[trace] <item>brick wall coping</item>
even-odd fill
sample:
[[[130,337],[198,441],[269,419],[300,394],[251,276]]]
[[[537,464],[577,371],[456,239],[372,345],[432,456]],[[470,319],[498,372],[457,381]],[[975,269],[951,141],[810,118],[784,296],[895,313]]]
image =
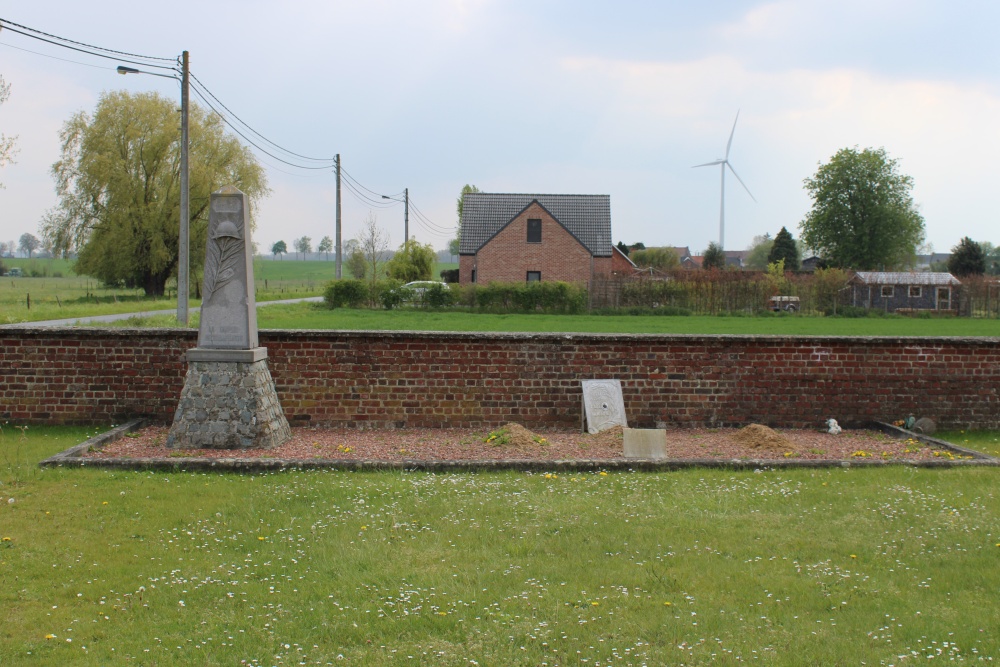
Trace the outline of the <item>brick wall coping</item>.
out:
[[[456,332],[387,330],[260,329],[263,344],[268,339],[297,338],[317,339],[336,338],[422,339],[432,340],[517,341],[643,342],[745,343],[760,342],[770,343],[810,341],[844,344],[921,344],[946,343],[990,347],[1000,345],[1000,337],[866,336],[731,334],[610,333],[548,332]],[[52,339],[57,338],[120,338],[125,339],[148,338],[158,339],[167,338],[197,341],[198,330],[168,328],[68,327],[44,328],[27,326],[8,325],[0,328],[0,338]]]

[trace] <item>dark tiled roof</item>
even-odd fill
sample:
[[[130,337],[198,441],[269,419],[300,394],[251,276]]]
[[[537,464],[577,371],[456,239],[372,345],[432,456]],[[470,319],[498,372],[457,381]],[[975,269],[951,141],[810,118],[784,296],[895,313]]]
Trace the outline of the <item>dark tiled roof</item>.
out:
[[[921,272],[857,272],[856,276],[859,282],[863,284],[890,285],[929,285],[933,286],[960,285],[961,283],[949,273]]]
[[[462,216],[460,254],[474,254],[535,200],[540,204],[595,256],[606,257],[612,254],[610,206],[610,195],[512,194],[489,193],[469,193],[464,196]]]

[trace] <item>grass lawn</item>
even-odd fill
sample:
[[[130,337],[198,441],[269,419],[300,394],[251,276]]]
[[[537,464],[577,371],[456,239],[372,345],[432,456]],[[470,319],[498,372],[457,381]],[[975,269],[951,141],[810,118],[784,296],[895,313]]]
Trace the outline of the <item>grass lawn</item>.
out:
[[[682,316],[631,316],[514,314],[500,315],[457,312],[440,312],[407,308],[392,311],[353,309],[329,310],[321,304],[295,304],[269,307],[258,312],[258,323],[261,328],[374,330],[487,331],[631,333],[802,335],[965,336],[1000,336],[1000,321],[963,318],[917,319],[898,317],[845,319],[789,315],[750,317]]]
[[[35,468],[36,461],[83,439],[87,429],[4,425],[0,460],[0,664],[212,664],[657,665],[661,664],[900,665],[937,660],[964,662],[1000,660],[1000,504],[995,469],[922,470],[909,468],[736,472],[701,470],[656,474],[468,474],[304,472],[257,474],[190,474]]]
[[[96,279],[73,274],[73,261],[61,259],[6,259],[2,261],[10,268],[19,267],[26,273],[35,272],[37,277],[0,277],[0,324],[61,319],[82,318],[87,316],[177,309],[176,281],[167,282],[167,295],[162,298],[147,298],[141,290],[103,287]],[[335,276],[335,262],[313,260],[297,261],[287,258],[281,261],[254,260],[256,297],[259,302],[322,295],[325,284]],[[144,326],[176,326],[176,318],[165,317],[152,321]],[[195,298],[197,286],[192,282],[190,307],[200,306],[200,299]],[[442,264],[434,270],[450,266]],[[198,274],[193,280],[202,279]]]

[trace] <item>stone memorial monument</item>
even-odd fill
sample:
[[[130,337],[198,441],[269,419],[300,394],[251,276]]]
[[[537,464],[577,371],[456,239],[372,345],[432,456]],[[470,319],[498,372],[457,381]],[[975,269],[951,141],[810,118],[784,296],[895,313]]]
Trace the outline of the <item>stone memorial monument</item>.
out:
[[[627,423],[620,380],[582,380],[583,399],[582,426],[592,435],[616,426],[627,427]]]
[[[273,448],[291,438],[290,428],[281,408],[267,364],[267,349],[258,345],[248,203],[247,196],[235,187],[227,186],[211,195],[207,245],[198,342],[198,346],[187,351],[188,371],[167,442],[168,447],[183,449],[205,448],[226,449]]]

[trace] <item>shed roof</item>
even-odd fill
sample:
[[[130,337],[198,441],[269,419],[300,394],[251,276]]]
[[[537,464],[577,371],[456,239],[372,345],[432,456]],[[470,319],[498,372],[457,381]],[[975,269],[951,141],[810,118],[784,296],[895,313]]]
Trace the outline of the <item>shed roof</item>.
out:
[[[460,254],[474,254],[533,202],[537,202],[562,225],[595,256],[607,257],[612,255],[610,204],[610,195],[524,194],[494,193],[468,193],[464,195],[461,226]]]
[[[958,285],[962,283],[949,273],[935,272],[856,272],[856,279],[863,284],[888,285],[923,285],[938,286]]]

